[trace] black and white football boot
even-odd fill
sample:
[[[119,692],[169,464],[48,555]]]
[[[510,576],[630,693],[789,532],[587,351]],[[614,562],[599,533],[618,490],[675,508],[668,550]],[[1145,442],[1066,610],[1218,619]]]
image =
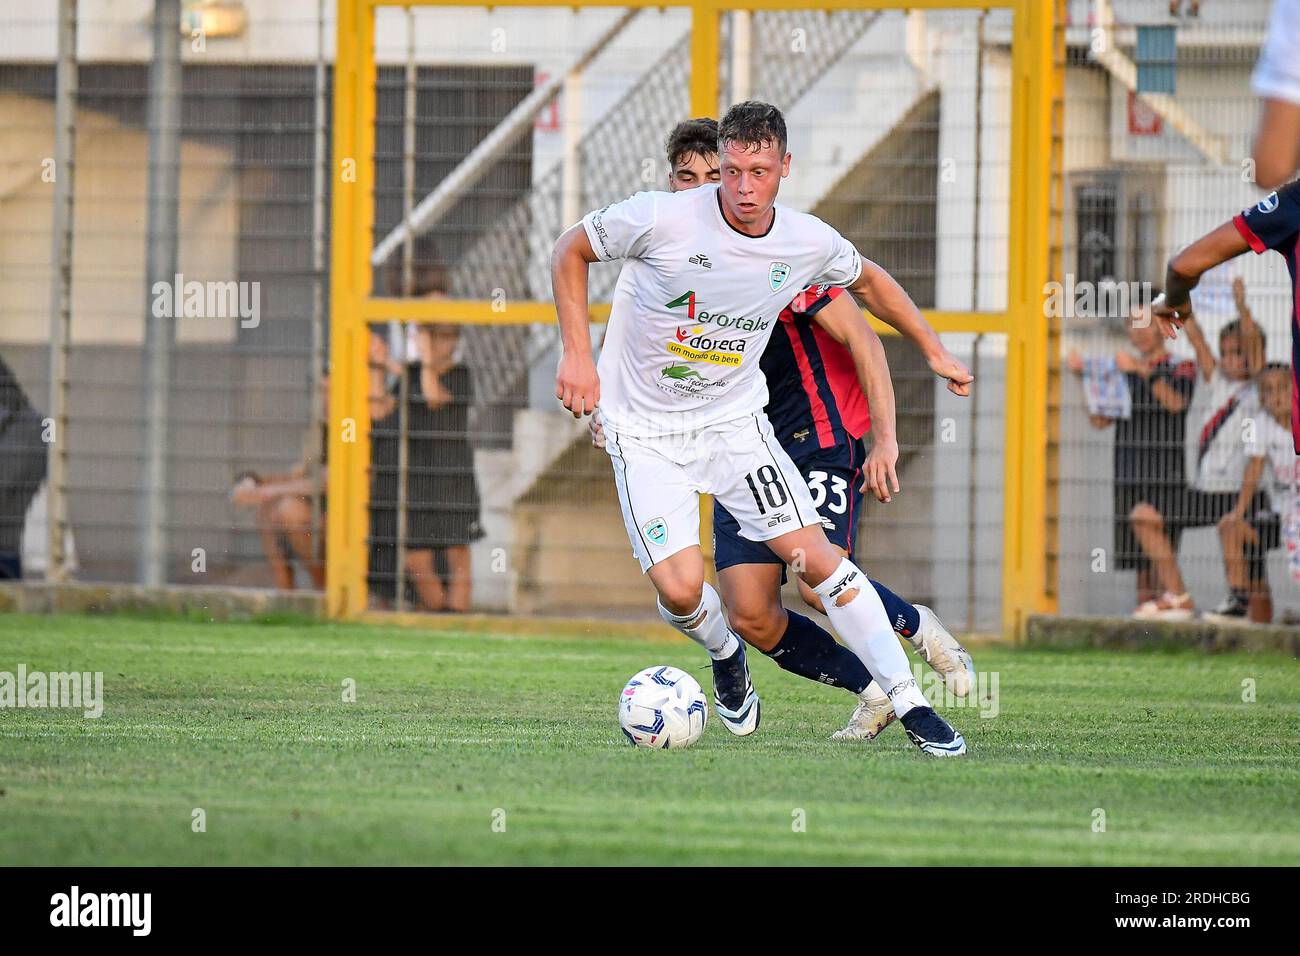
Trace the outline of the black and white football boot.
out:
[[[964,755],[968,751],[963,736],[935,712],[933,708],[926,706],[913,708],[900,718],[909,738],[923,753],[935,757],[952,757]]]
[[[714,703],[719,719],[729,732],[737,736],[746,736],[758,729],[761,717],[760,701],[751,681],[746,659],[744,642],[737,636],[737,649],[731,657],[721,660],[713,660]]]

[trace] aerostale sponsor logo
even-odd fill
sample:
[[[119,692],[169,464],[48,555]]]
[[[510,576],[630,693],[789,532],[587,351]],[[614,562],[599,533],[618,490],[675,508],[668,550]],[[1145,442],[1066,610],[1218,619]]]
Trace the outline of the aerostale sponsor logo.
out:
[[[695,292],[691,290],[666,303],[666,307],[672,309],[686,307],[688,320],[696,324],[711,324],[719,328],[733,328],[738,331],[751,332],[767,330],[771,321],[762,317],[751,318],[740,316],[732,316],[722,312],[713,312],[698,308],[699,302]]]

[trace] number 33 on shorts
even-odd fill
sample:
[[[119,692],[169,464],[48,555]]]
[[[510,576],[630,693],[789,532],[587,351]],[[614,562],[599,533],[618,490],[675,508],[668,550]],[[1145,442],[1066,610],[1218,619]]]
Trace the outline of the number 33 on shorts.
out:
[[[830,475],[825,471],[813,470],[806,473],[807,485],[812,495],[814,505],[819,512],[827,504],[827,510],[835,514],[844,514],[848,506],[848,481],[840,475]],[[827,483],[829,479],[829,493]],[[831,500],[828,505],[828,496]]]

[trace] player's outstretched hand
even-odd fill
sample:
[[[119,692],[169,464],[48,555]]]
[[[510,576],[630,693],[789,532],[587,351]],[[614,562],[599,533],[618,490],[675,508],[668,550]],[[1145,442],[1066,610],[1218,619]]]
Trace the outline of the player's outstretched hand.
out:
[[[970,395],[970,387],[973,382],[973,376],[964,364],[959,361],[944,348],[938,355],[929,359],[929,366],[934,373],[940,377],[948,380],[948,390],[957,395],[965,397]]]
[[[870,491],[881,503],[887,503],[892,500],[892,494],[899,493],[900,489],[896,471],[896,466],[899,455],[898,443],[892,438],[883,439],[877,436],[873,441],[872,448],[863,466],[864,478],[861,490],[864,494]]]
[[[591,414],[588,425],[593,446],[600,449],[605,448],[605,440],[603,422],[598,407]]]
[[[573,356],[565,353],[560,360],[557,371],[556,398],[577,418],[590,413],[596,408],[599,400],[599,380],[595,364],[590,356]]]
[[[1174,307],[1169,306],[1163,293],[1152,300],[1150,307],[1151,320],[1155,322],[1165,339],[1173,339],[1177,337],[1177,332],[1188,319],[1192,317],[1192,310],[1190,302]]]

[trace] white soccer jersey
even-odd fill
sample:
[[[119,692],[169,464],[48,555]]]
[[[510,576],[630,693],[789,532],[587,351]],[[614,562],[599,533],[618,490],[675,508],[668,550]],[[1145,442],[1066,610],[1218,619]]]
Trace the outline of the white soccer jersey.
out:
[[[629,437],[677,434],[761,412],[769,397],[759,361],[780,313],[798,290],[815,283],[847,287],[859,277],[863,262],[851,243],[819,218],[777,204],[771,228],[760,237],[741,234],[724,219],[716,184],[676,193],[643,192],[587,215],[581,222],[600,260],[626,259],[613,299],[609,330],[599,360],[602,414],[608,426]]]
[[[1300,0],[1276,0],[1273,10],[1265,43],[1252,78],[1252,90],[1259,96],[1300,104]]]

